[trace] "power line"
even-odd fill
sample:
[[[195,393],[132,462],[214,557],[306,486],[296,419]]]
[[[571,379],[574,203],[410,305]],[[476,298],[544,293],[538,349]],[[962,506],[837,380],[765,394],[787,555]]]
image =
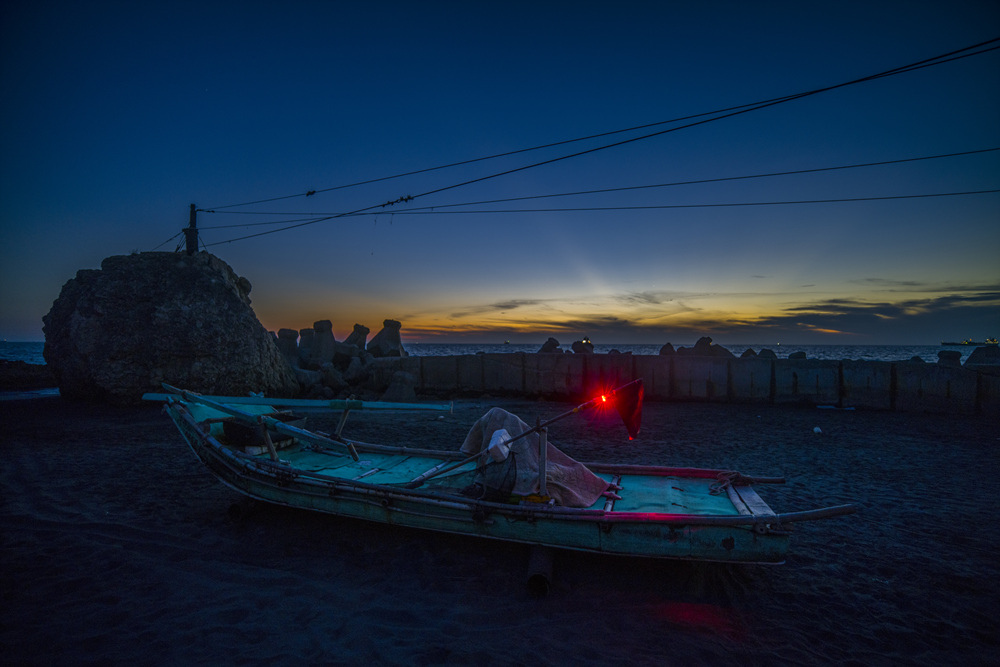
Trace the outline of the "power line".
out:
[[[151,251],[155,251],[159,248],[165,245],[171,241],[177,238],[183,234],[183,232],[178,232],[178,233],[161,243],[154,247]]]
[[[575,143],[687,120],[750,106],[761,103],[757,102],[672,119],[654,122],[622,129],[613,130],[581,137],[553,142],[536,146],[459,161],[386,176],[380,177],[299,193],[222,206],[216,206],[198,210],[214,213],[221,210],[295,198],[312,196],[317,194],[386,181],[475,163]]]
[[[241,227],[246,227],[303,222],[307,222],[318,221],[318,217],[332,217],[340,214],[332,213],[311,213],[295,214],[273,213],[268,213],[265,215],[294,215],[309,216],[292,219],[272,220],[272,221],[249,223],[239,223],[227,225],[204,226],[199,228],[201,230],[208,230],[225,229]],[[241,212],[245,214],[258,215],[263,213],[247,212]]]
[[[543,149],[679,122],[721,114],[725,115],[703,121],[708,122],[789,101],[850,85],[953,61],[995,50],[1000,47],[994,47],[971,53],[966,53],[998,41],[999,37],[978,44],[848,82],[804,92],[685,116],[673,119],[654,122],[521,149],[366,180],[298,193],[221,206],[208,207],[200,210],[206,212],[302,197],[307,197],[322,193],[410,176]],[[559,158],[560,160],[651,137],[680,128],[667,130]],[[512,171],[518,171],[551,162],[545,161],[534,165],[530,165]],[[487,177],[492,178],[499,175],[507,175],[510,171]],[[467,183],[448,187],[458,187]],[[690,127],[699,123],[683,127]]]
[[[224,242],[233,242],[289,230],[324,221],[386,207],[402,201],[410,201],[417,198],[450,190],[506,175],[643,140],[680,130],[770,107],[794,100],[882,78],[996,50],[1000,47],[981,48],[987,45],[1000,41],[999,37],[978,44],[857,79],[800,93],[779,98],[753,105],[743,105],[731,108],[738,110],[725,113],[683,125],[561,156],[438,188],[415,195],[408,195],[397,200],[366,207],[343,213],[305,221],[279,228],[235,238]],[[316,191],[309,191],[305,196],[315,194]]]
[[[955,157],[1000,151],[1000,147],[967,151],[853,164],[754,174],[639,185],[534,195],[459,203],[432,205],[414,208],[393,210],[398,213],[431,209],[439,209],[540,199],[608,193],[733,181],[863,168]],[[323,216],[333,216],[339,213],[299,212],[295,213],[248,211],[221,211],[222,214],[239,215],[284,215],[311,216],[308,218],[271,221],[264,223],[250,223],[207,227],[204,229],[215,229],[291,223]]]
[[[954,60],[971,55],[977,55],[1000,47],[993,48],[963,56],[957,56],[931,63],[930,60],[947,57],[960,52],[955,52],[870,76],[839,84],[789,96],[710,118],[605,145],[489,175],[428,191],[411,197],[416,198],[438,193],[510,174],[615,147],[658,136],[755,111],[798,99],[865,82]],[[964,51],[975,47],[967,47]],[[990,41],[1000,41],[999,38]]]
[[[452,215],[475,214],[510,214],[566,212],[600,212],[709,208],[724,208],[822,204],[935,198],[991,194],[1000,192],[1000,188],[996,189],[954,192],[825,199],[749,202],[649,205],[592,207],[571,207],[508,209],[493,209],[450,211],[411,209],[395,211],[391,215]],[[337,218],[377,215],[381,213],[358,211],[318,218],[316,222]],[[280,224],[288,221],[268,222],[226,226],[218,228],[241,227],[274,224]],[[243,238],[202,244],[206,247],[230,243]],[[265,233],[250,236],[259,236]]]
[[[317,194],[411,176],[475,163],[585,141],[693,119],[750,107],[785,98],[773,98],[768,100],[744,104],[716,110],[660,121],[560,141],[454,162],[386,176],[380,177],[288,195],[267,198],[229,205],[208,207],[199,211],[213,213],[227,209],[295,198],[312,196]]]
[[[756,202],[688,204],[587,207],[535,208],[523,209],[492,209],[449,211],[421,210],[417,209],[394,211],[393,215],[450,215],[504,213],[504,214],[550,212],[587,212],[700,208],[711,208],[815,204],[893,200],[962,196],[988,194],[1000,192],[1000,188],[994,189],[954,192],[866,197]]]

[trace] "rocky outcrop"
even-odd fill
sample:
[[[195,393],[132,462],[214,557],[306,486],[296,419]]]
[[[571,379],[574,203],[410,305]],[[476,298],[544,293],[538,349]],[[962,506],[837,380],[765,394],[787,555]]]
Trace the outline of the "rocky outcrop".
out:
[[[541,353],[562,353],[559,341],[553,337],[549,337],[538,352]]]
[[[410,373],[403,371],[397,371],[393,375],[389,386],[381,397],[380,401],[393,402],[416,402],[416,392],[417,378]]]
[[[191,256],[173,253],[152,252],[106,258],[98,270],[82,270],[66,283],[43,322],[46,341],[43,354],[64,397],[103,400],[119,403],[136,403],[146,391],[161,391],[161,381],[210,394],[243,395],[252,392],[285,396],[295,395],[299,389],[291,366],[279,350],[274,337],[263,328],[250,307],[250,282],[239,276],[223,261],[205,251]]]
[[[373,394],[369,384],[372,374],[371,364],[376,356],[398,357],[408,356],[402,345],[400,336],[401,324],[393,320],[385,320],[383,329],[370,343],[366,343],[370,328],[356,323],[350,335],[342,342],[336,340],[333,331],[333,323],[329,320],[318,320],[312,327],[296,331],[292,329],[280,329],[278,341],[283,353],[291,362],[303,396],[309,398],[334,398],[363,397],[367,400],[377,399],[381,391]]]
[[[321,320],[314,323],[313,329],[314,333],[312,337],[309,359],[305,366],[311,369],[318,369],[324,364],[332,361],[335,351],[336,341],[332,331],[332,322],[329,320]]]
[[[278,348],[293,367],[298,365],[298,342],[299,334],[296,330],[283,328],[278,331],[276,342]]]
[[[676,353],[675,349],[672,344],[669,342],[662,346],[658,353],[660,355],[666,356],[673,355]]]
[[[576,341],[572,343],[571,348],[574,353],[581,354],[594,354],[594,346],[589,339],[586,338],[580,341]]]
[[[993,345],[978,347],[972,352],[964,363],[964,367],[971,370],[976,370],[991,375],[1000,375],[1000,347]]]
[[[370,332],[370,329],[360,324],[355,324],[352,333],[348,336],[344,342],[347,345],[352,345],[356,347],[360,350],[366,350],[366,345],[367,337]]]
[[[699,339],[692,348],[678,348],[676,352],[678,355],[699,356],[704,356],[720,358],[728,358],[732,359],[737,358],[728,349],[713,343],[710,337],[705,336]]]
[[[383,329],[377,333],[367,345],[367,351],[374,357],[407,357],[408,354],[403,347],[400,334],[401,323],[387,318],[383,323]]]
[[[961,366],[961,352],[957,350],[942,350],[938,352],[938,364],[957,367]]]

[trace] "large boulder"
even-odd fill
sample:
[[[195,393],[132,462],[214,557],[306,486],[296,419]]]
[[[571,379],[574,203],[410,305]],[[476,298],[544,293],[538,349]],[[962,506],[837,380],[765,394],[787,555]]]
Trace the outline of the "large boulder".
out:
[[[957,350],[942,350],[938,352],[938,364],[956,367],[961,367],[961,352]]]
[[[250,307],[250,282],[234,273],[226,263],[205,251],[191,256],[175,253],[151,252],[105,258],[99,270],[82,270],[66,284],[43,321],[46,340],[43,353],[63,396],[126,403],[138,402],[144,392],[161,390],[161,381],[204,393],[234,395],[262,392],[266,395],[294,396],[299,388],[290,364],[279,350],[274,337],[263,328]]]
[[[549,337],[538,352],[541,353],[562,353],[559,341],[553,337]]]
[[[340,371],[332,362],[326,362],[321,366],[320,371],[322,378],[321,382],[323,386],[328,387],[335,393],[349,388],[349,385]]]
[[[306,367],[312,369],[320,369],[324,364],[332,361],[335,353],[336,341],[332,331],[332,322],[329,320],[321,320],[314,323],[313,328],[314,333],[312,339],[310,349],[309,362]]]
[[[354,345],[360,350],[365,350],[366,346],[367,337],[370,332],[369,328],[356,323],[351,334],[346,339],[344,343],[348,345]]]
[[[964,363],[964,367],[968,369],[975,370],[992,375],[1000,375],[1000,348],[996,345],[978,347],[972,352]]]
[[[711,337],[705,336],[698,340],[692,348],[678,348],[676,352],[679,355],[725,358],[736,358],[728,349],[713,343]]]
[[[299,332],[293,329],[281,328],[277,334],[277,344],[279,349],[293,367],[299,366],[298,349],[298,344]]]
[[[412,374],[404,371],[396,371],[393,375],[389,386],[381,396],[380,401],[389,402],[414,402],[417,400],[416,391],[417,380]]]
[[[374,357],[407,357],[408,354],[403,347],[400,333],[401,323],[387,318],[383,323],[383,329],[378,332],[367,345],[367,351]]]
[[[298,366],[304,368],[308,366],[311,360],[312,348],[315,332],[313,328],[308,328],[299,330],[298,361]]]

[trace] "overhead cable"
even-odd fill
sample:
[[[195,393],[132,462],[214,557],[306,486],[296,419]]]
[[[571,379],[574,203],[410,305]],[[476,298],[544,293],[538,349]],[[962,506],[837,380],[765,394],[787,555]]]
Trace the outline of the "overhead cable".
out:
[[[449,211],[423,210],[415,209],[395,211],[391,215],[452,215],[475,214],[509,214],[571,212],[601,212],[678,209],[752,207],[841,203],[934,198],[965,196],[1000,193],[1000,188],[969,191],[862,197],[823,199],[750,202],[678,204],[588,207],[527,208],[521,209],[492,209]],[[353,217],[377,215],[382,213],[360,212],[317,218],[316,222],[330,219],[334,217]],[[204,244],[206,247],[230,243],[241,239],[227,240]],[[245,227],[278,223],[269,222],[227,226],[228,227]]]
[[[907,65],[857,79],[796,94],[753,105],[734,107],[736,110],[686,124],[623,140],[472,179],[427,191],[416,195],[408,195],[400,200],[408,201],[545,165],[640,141],[680,130],[774,106],[787,102],[846,87],[971,56],[978,55],[1000,48],[996,46],[969,53],[968,52],[996,42],[1000,42],[1000,37],[994,39]],[[235,238],[225,242],[233,242],[271,234],[321,222],[328,220],[383,208],[395,202],[386,202],[320,218],[296,223],[279,228]]]
[[[705,117],[725,114],[701,122],[707,122],[767,107],[843,87],[915,70],[989,52],[1000,48],[996,46],[971,53],[969,52],[1000,41],[999,37],[907,65],[839,84],[804,92],[685,116],[673,119],[654,122],[526,148],[371,179],[298,193],[221,206],[207,207],[199,211],[208,212],[294,198],[312,196],[316,194],[415,175],[548,148]],[[560,160],[656,136],[668,132],[693,126],[701,123],[688,125],[643,136],[523,167],[512,171],[518,171]],[[475,182],[514,172],[507,171],[470,182]],[[467,184],[463,183],[451,186],[447,189]]]
[[[394,212],[413,211],[432,209],[439,209],[540,199],[576,196],[661,188],[764,178],[863,168],[963,156],[1000,151],[1000,147],[995,147],[961,152],[861,163],[756,174],[712,178],[596,189],[505,198],[458,203],[432,205],[403,209],[394,209]],[[278,220],[263,223],[248,223],[207,227],[203,229],[215,229],[253,226],[267,224],[285,224],[325,216],[334,216],[339,214],[334,212],[300,212],[290,213],[271,211],[220,211],[229,215],[310,216],[306,218]]]
[[[1000,188],[993,189],[953,192],[864,197],[821,199],[754,202],[651,205],[588,207],[529,208],[521,209],[487,209],[452,211],[420,210],[406,210],[394,211],[392,215],[448,215],[501,213],[505,214],[549,212],[582,212],[703,208],[767,206],[875,201],[964,196],[996,193],[1000,192]],[[364,213],[359,215],[372,215],[372,213]]]

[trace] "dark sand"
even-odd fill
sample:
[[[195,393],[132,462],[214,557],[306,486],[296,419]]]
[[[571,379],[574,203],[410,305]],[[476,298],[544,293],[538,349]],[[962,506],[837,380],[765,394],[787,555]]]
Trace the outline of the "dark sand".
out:
[[[2,571],[0,646],[5,664],[511,664],[965,665],[998,663],[1000,564],[996,516],[1000,462],[997,423],[975,418],[751,406],[648,403],[641,437],[630,444],[616,421],[575,416],[553,427],[552,441],[577,459],[735,468],[749,474],[787,476],[787,485],[757,487],[773,509],[784,512],[855,501],[862,511],[852,516],[798,525],[786,565],[734,566],[642,561],[567,553],[557,554],[552,592],[544,599],[531,598],[525,587],[526,547],[391,528],[261,504],[237,521],[227,511],[240,496],[215,480],[192,455],[160,408],[107,408],[45,398],[0,402]],[[554,416],[570,406],[555,403],[466,401],[451,415],[352,417],[347,430],[356,439],[457,448],[471,423],[492,404],[501,404],[527,420]]]

